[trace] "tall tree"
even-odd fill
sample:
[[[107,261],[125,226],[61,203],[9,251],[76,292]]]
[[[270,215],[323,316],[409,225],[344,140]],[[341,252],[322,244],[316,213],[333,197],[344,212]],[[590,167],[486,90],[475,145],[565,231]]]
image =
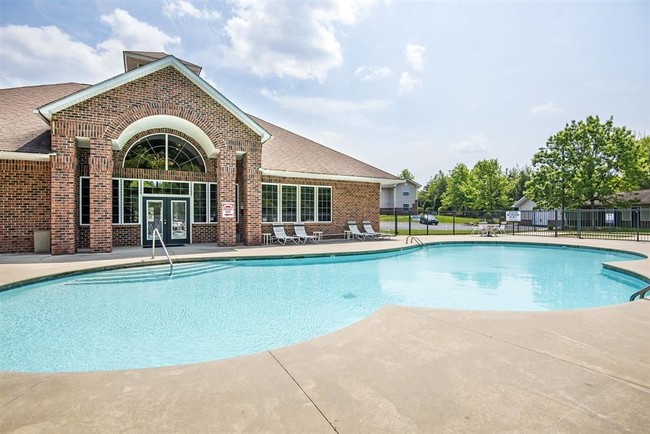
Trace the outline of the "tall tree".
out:
[[[414,175],[406,168],[402,170],[399,176],[399,178],[405,180],[414,181]]]
[[[642,171],[645,173],[642,177],[639,183],[639,189],[650,189],[650,135],[642,138],[638,139],[638,143],[641,148],[642,157],[642,161],[640,162]]]
[[[509,191],[508,195],[509,201],[509,207],[524,196],[526,191],[526,184],[530,179],[532,175],[532,170],[530,166],[526,165],[521,169],[517,164],[514,168],[505,170],[505,176],[507,177],[509,185]]]
[[[451,170],[448,179],[447,188],[442,198],[442,207],[448,210],[464,211],[471,207],[471,182],[472,174],[465,164],[459,163]]]
[[[479,160],[472,169],[471,173],[473,182],[469,184],[467,189],[470,193],[471,203],[471,208],[477,210],[494,210],[506,208],[510,207],[508,192],[509,194],[509,185],[508,180],[504,174],[500,165],[497,159]]]
[[[550,137],[545,145],[533,158],[533,175],[527,185],[527,195],[541,207],[552,208],[579,207],[587,203],[594,205],[596,201],[606,203],[616,193],[635,189],[643,177],[643,169],[640,163],[643,159],[641,147],[634,137],[631,131],[624,127],[614,127],[613,117],[602,123],[597,116],[590,116],[584,121],[574,121],[566,125],[565,129]]]
[[[447,188],[448,176],[441,170],[430,179],[424,187],[419,193],[419,201],[423,207],[423,211],[437,211],[441,205],[443,195]]]

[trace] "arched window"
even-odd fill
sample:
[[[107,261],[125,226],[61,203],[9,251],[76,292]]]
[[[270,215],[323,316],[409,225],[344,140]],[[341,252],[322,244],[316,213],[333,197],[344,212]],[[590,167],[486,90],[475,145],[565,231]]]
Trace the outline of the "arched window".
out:
[[[199,152],[188,142],[179,137],[168,134],[157,134],[142,138],[130,148],[125,158],[124,163],[124,168],[134,168],[164,170],[171,170],[193,172],[205,172],[205,164]]]

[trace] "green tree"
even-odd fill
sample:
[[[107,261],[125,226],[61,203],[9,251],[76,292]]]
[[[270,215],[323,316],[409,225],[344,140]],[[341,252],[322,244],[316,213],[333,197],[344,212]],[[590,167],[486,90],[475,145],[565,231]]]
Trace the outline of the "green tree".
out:
[[[471,194],[472,174],[465,164],[459,162],[450,172],[447,182],[447,188],[442,197],[442,207],[449,210],[463,211],[469,209],[472,203]]]
[[[424,187],[419,193],[419,201],[422,205],[423,209],[422,211],[437,211],[441,205],[443,195],[447,188],[448,176],[441,170],[430,179]]]
[[[597,116],[590,116],[584,121],[573,121],[562,130],[548,139],[545,147],[540,149],[533,157],[533,174],[527,185],[527,195],[541,207],[552,208],[580,207],[586,203],[594,205],[597,200],[605,204],[618,192],[630,191],[637,188],[644,175],[642,147],[634,138],[632,132],[624,127],[614,127],[613,117],[602,123]]]
[[[399,175],[399,178],[405,180],[414,181],[414,176],[407,168],[403,169]]]
[[[507,177],[509,185],[509,194],[508,192],[509,203],[508,207],[524,196],[526,191],[526,184],[531,178],[532,174],[532,170],[530,166],[526,165],[521,169],[517,164],[514,168],[505,170],[505,176]]]
[[[494,210],[506,208],[510,206],[508,193],[510,189],[508,179],[503,173],[502,169],[497,159],[479,160],[472,169],[471,174],[472,182],[468,184],[466,190],[469,194],[471,201],[471,208],[477,210]]]
[[[644,173],[639,183],[639,189],[650,189],[650,136],[649,136],[638,139],[638,144],[641,148],[642,157],[642,161],[640,161],[641,169]]]

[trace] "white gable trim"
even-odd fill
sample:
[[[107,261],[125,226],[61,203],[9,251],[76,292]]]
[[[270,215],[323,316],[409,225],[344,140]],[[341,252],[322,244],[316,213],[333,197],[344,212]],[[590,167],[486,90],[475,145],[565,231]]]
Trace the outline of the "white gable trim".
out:
[[[50,122],[53,114],[93,97],[170,66],[174,67],[188,79],[216,101],[243,123],[260,136],[262,144],[273,137],[265,129],[255,122],[247,115],[224,96],[175,57],[170,55],[128,72],[121,74],[46,105],[34,110]]]

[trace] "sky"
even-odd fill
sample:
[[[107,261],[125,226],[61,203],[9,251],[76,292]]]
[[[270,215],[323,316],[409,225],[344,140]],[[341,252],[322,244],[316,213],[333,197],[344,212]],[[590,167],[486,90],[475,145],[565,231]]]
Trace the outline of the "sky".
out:
[[[163,51],[203,67],[202,77],[242,110],[396,175],[407,167],[423,185],[439,170],[447,172],[460,162],[472,167],[479,160],[497,158],[504,169],[529,164],[534,153],[569,122],[597,114],[642,135],[650,135],[650,1],[458,1],[342,0],[0,0],[0,88],[70,82],[94,84],[123,72],[122,50]]]

